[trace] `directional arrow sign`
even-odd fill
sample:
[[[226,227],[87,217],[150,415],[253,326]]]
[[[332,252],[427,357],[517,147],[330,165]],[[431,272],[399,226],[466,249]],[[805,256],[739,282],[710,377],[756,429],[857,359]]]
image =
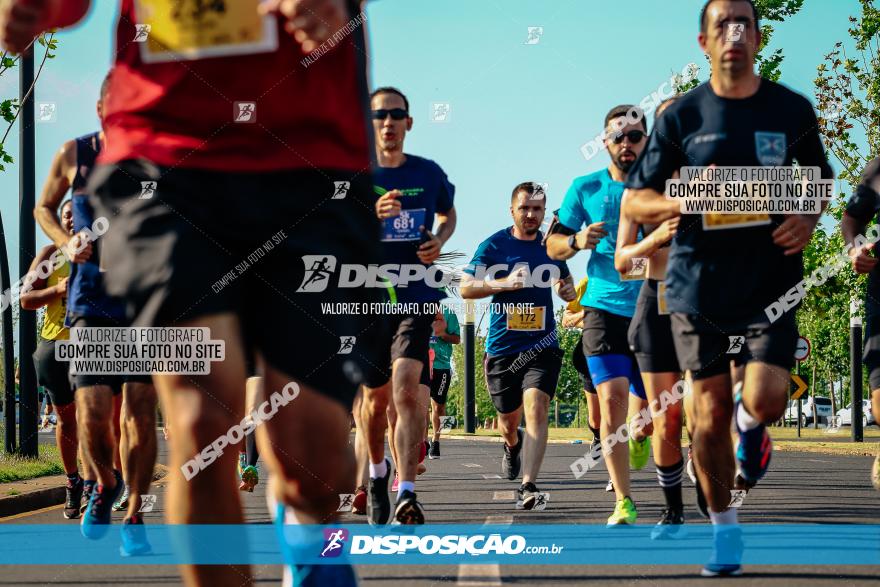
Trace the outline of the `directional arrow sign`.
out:
[[[800,375],[791,374],[790,387],[790,397],[793,401],[798,399],[808,390],[808,384]]]
[[[798,361],[803,361],[807,359],[810,355],[811,347],[809,340],[802,336],[798,338],[798,339],[794,357]]]

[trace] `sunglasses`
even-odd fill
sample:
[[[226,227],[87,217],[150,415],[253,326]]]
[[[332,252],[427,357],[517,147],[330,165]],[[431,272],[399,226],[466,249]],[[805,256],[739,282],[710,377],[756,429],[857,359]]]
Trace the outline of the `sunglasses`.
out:
[[[638,130],[634,130],[624,133],[620,133],[615,135],[612,140],[613,140],[614,144],[621,144],[626,137],[629,141],[634,144],[638,144],[646,136],[645,132]]]
[[[372,117],[376,120],[385,120],[387,116],[391,116],[392,120],[402,120],[408,117],[408,111],[402,108],[395,108],[393,109],[381,109],[372,111]]]

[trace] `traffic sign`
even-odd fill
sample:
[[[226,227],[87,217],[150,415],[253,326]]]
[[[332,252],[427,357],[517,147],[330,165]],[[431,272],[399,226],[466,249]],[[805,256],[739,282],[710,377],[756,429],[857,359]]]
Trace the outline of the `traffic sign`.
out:
[[[791,374],[790,385],[790,399],[795,400],[799,399],[808,389],[808,384],[803,377],[799,375]]]
[[[801,335],[798,339],[794,357],[797,361],[801,362],[805,360],[809,357],[811,351],[811,347],[810,343],[808,339],[802,336]]]

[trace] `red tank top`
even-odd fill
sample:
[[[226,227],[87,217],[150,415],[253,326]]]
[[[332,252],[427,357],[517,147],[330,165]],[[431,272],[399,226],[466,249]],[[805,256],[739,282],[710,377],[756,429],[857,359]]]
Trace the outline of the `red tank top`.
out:
[[[164,167],[250,172],[311,168],[358,171],[367,169],[370,164],[366,107],[367,103],[363,24],[355,22],[333,41],[333,46],[313,62],[302,63],[306,56],[274,16],[261,19],[255,15],[257,0],[214,0],[210,2],[179,2],[175,0],[123,0],[117,32],[117,55],[105,112],[106,145],[99,161],[109,163],[142,157]]]

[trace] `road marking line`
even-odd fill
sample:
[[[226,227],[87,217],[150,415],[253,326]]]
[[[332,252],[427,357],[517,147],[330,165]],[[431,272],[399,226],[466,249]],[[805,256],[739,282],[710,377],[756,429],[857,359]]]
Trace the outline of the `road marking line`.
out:
[[[3,523],[22,518],[28,517],[55,510],[63,509],[64,504],[58,504],[60,505],[51,506],[31,511],[0,518],[0,523]]]
[[[501,476],[497,474],[482,474],[483,479],[501,479]]]
[[[493,500],[498,501],[510,501],[514,499],[514,493],[513,489],[508,491],[495,491],[493,495]]]
[[[467,463],[462,465],[465,467],[470,468],[479,468],[483,467],[479,464],[473,463]]]
[[[457,586],[501,586],[500,565],[496,564],[470,565],[459,565]]]
[[[513,525],[513,516],[509,514],[504,514],[502,515],[492,515],[488,516],[484,524],[485,525]]]

